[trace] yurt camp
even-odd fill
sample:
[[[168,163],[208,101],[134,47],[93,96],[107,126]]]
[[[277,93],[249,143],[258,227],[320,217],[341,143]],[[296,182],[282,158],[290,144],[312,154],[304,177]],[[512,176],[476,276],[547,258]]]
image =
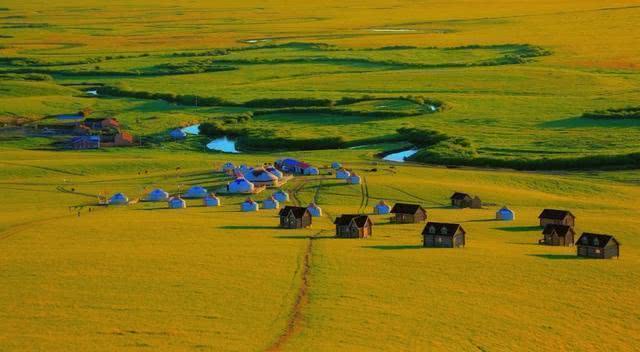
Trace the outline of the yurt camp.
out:
[[[380,200],[380,202],[379,202],[375,205],[373,210],[374,214],[379,215],[385,215],[390,213],[391,207],[384,201],[386,200]]]
[[[348,171],[344,169],[339,169],[336,173],[336,178],[339,179],[348,179],[351,175],[352,174]]]
[[[163,202],[168,200],[169,198],[169,194],[163,190],[161,189],[155,189],[148,193],[146,200],[150,202]]]
[[[254,189],[255,189],[255,185],[247,180],[246,178],[242,177],[238,177],[227,185],[227,191],[231,193],[253,193]]]
[[[282,190],[279,190],[274,193],[273,192],[273,197],[277,200],[282,203],[289,201],[290,198],[288,193]]]
[[[221,206],[221,202],[219,198],[213,193],[212,193],[203,198],[203,205],[206,207],[216,207]]]
[[[313,202],[307,206],[307,207],[312,217],[321,217],[322,215],[322,210],[318,205]]]
[[[263,201],[262,206],[263,209],[278,209],[280,208],[280,204],[278,200],[277,200],[272,196],[269,197]]]
[[[246,199],[241,205],[241,211],[246,212],[254,212],[259,210],[259,206],[258,203],[257,203],[250,198]]]
[[[203,198],[207,196],[208,192],[204,187],[200,186],[193,186],[185,193],[184,197],[187,198]]]
[[[496,220],[510,221],[514,221],[515,219],[515,212],[507,207],[508,206],[503,206],[501,209],[496,212]]]
[[[127,196],[125,194],[121,193],[115,193],[109,200],[108,204],[111,205],[127,205],[129,201]]]
[[[186,201],[178,196],[175,197],[172,197],[168,202],[168,207],[172,209],[179,209],[186,208]]]

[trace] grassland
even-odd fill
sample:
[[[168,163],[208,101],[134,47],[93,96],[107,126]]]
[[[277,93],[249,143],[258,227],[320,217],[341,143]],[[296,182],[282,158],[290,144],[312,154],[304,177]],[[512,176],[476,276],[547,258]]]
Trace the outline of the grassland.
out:
[[[246,1],[241,3],[114,0],[97,4],[68,0],[47,4],[33,0],[0,2],[0,193],[0,351],[185,350],[240,351],[367,351],[371,350],[498,351],[635,351],[640,343],[640,178],[637,169],[537,172],[427,166],[415,163],[391,164],[378,160],[379,153],[408,147],[407,141],[397,139],[399,128],[429,129],[470,143],[479,158],[507,161],[594,157],[640,153],[640,121],[628,117],[640,103],[640,38],[636,34],[640,8],[635,0],[501,1],[328,1],[300,3]],[[305,230],[278,230],[276,212],[239,213],[242,196],[222,197],[223,208],[204,208],[191,199],[186,210],[168,210],[163,203],[139,203],[125,207],[96,207],[97,195],[123,192],[135,200],[157,186],[175,194],[196,183],[215,190],[229,180],[215,171],[226,161],[256,165],[288,154],[324,167],[337,159],[363,176],[363,185],[347,185],[327,175],[296,178],[285,186],[295,204],[319,203],[325,214]],[[374,236],[366,240],[333,239],[332,218],[341,213],[369,213],[379,199],[423,204],[434,221],[460,222],[468,232],[467,248],[450,251],[420,248],[422,225],[392,225],[384,216],[375,216]],[[142,138],[144,146],[79,152],[59,149],[55,143],[69,137],[43,137],[31,131],[58,123],[52,116],[87,109],[96,117],[116,116],[126,130]],[[540,246],[536,215],[545,207],[569,209],[577,215],[577,230],[614,234],[622,244],[620,259],[604,261],[576,259],[575,249]],[[253,139],[305,142],[320,138],[339,138],[344,149],[281,152],[265,149],[230,155],[202,151],[208,137],[194,136],[178,142],[167,139],[169,129],[207,122],[245,132],[247,148]],[[486,203],[484,209],[450,209],[447,197],[456,190],[476,194]],[[517,212],[516,222],[493,221],[495,211],[506,204]],[[95,88],[115,94],[90,97],[84,91]]]

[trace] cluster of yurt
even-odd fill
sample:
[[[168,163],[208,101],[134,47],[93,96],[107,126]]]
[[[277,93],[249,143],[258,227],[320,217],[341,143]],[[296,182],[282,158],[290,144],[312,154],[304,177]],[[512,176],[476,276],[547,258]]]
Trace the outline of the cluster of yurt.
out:
[[[361,177],[354,172],[353,174],[352,174],[346,179],[347,183],[352,184],[360,184],[361,182]]]
[[[373,210],[374,214],[379,215],[385,215],[390,214],[391,208],[385,201],[386,200],[380,200],[380,202],[375,205]]]
[[[336,174],[336,178],[339,179],[348,179],[351,175],[351,173],[345,169],[341,168],[337,170]]]
[[[109,199],[108,204],[111,205],[126,205],[130,202],[128,198],[125,194],[121,193],[116,193]]]
[[[322,210],[318,205],[313,202],[307,206],[307,210],[308,210],[312,217],[321,217],[322,215]]]
[[[201,198],[205,198],[208,194],[208,190],[201,186],[193,186],[185,193],[184,197],[187,198],[194,198],[192,199]]]
[[[262,206],[263,209],[279,209],[280,207],[280,202],[272,196],[269,197],[263,201]]]
[[[289,194],[283,190],[279,190],[274,193],[273,192],[273,197],[278,201],[282,203],[287,202],[290,200]]]
[[[169,198],[169,194],[163,190],[161,189],[155,189],[148,193],[146,200],[150,202],[163,202],[168,200]]]
[[[228,192],[233,193],[253,193],[255,188],[255,185],[247,180],[246,178],[242,177],[238,177],[233,181],[229,183],[228,182],[227,188]]]
[[[241,211],[246,212],[254,212],[259,210],[259,206],[257,202],[253,201],[251,198],[247,198],[242,204],[241,202]]]
[[[186,201],[179,196],[175,196],[175,197],[170,198],[168,202],[168,207],[171,209],[180,209],[185,208],[187,207],[186,202]]]
[[[203,205],[206,207],[216,207],[221,206],[221,200],[213,193],[212,193],[203,198]]]

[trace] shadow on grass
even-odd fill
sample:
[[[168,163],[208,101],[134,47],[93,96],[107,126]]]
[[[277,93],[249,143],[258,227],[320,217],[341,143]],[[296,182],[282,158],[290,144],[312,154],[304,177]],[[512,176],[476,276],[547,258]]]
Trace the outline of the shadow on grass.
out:
[[[511,227],[503,227],[496,228],[494,229],[504,231],[511,232],[520,232],[535,231],[539,231],[543,229],[539,226],[513,226]]]
[[[503,221],[501,220],[495,219],[491,218],[493,219],[480,219],[465,221],[468,222],[492,222]]]
[[[381,250],[405,250],[416,249],[420,249],[424,248],[423,245],[373,245],[369,246],[363,246],[363,248],[367,248]]]
[[[280,229],[280,227],[276,226],[259,226],[239,225],[229,225],[220,227],[221,229],[238,230],[245,230],[252,229],[257,230],[276,229]]]
[[[303,240],[310,239],[316,240],[319,239],[333,239],[338,237],[326,235],[327,236],[313,236],[303,235],[299,236],[291,235],[284,235],[282,236],[274,236],[274,238],[283,239],[305,239]]]
[[[584,259],[576,255],[560,254],[528,254],[526,255],[545,259],[556,260],[569,260]]]

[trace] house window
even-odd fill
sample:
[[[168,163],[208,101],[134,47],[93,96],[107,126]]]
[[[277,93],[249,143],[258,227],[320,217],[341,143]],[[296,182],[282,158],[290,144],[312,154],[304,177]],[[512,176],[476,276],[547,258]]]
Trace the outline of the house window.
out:
[[[595,246],[599,246],[599,242],[598,238],[594,238],[593,241],[593,245]]]
[[[442,227],[440,232],[442,233],[440,234],[446,235],[447,233],[448,232],[446,227]]]
[[[436,232],[436,228],[432,225],[429,229],[429,233],[431,234],[435,234]]]

